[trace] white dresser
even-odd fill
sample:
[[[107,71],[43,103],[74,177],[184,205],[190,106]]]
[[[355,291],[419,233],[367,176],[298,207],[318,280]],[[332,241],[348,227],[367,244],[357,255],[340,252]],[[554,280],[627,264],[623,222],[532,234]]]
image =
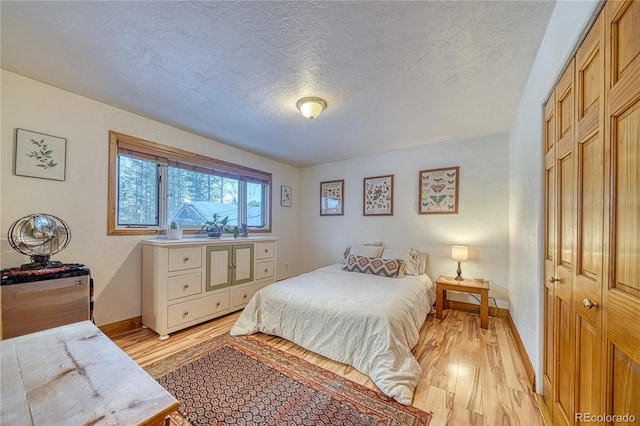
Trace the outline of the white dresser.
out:
[[[142,323],[157,332],[162,340],[167,339],[171,333],[179,330],[243,308],[257,291],[267,285],[275,282],[276,248],[277,237],[251,237],[238,239],[228,238],[215,239],[207,238],[187,238],[180,240],[154,239],[143,242]]]

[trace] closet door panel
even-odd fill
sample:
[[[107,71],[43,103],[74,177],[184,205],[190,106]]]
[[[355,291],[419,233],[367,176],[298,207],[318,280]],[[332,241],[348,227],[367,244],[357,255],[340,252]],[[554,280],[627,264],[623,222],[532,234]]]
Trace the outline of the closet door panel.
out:
[[[638,404],[638,395],[640,395],[640,363],[618,348],[614,346],[612,347],[611,376],[611,408],[607,412],[617,415],[627,415],[627,419],[631,417],[635,418],[635,422],[625,421],[619,421],[614,424],[625,424],[634,425],[640,418],[640,404]]]
[[[569,424],[573,424],[574,390],[573,384],[574,378],[573,374],[575,353],[574,350],[574,340],[572,322],[573,322],[571,304],[556,296],[556,307],[555,311],[556,331],[557,338],[556,343],[556,353],[557,367],[555,371],[555,393],[553,413],[553,419],[554,425]]]
[[[640,98],[619,115],[612,117],[611,141],[613,162],[612,166],[613,192],[611,198],[612,240],[610,283],[607,293],[607,319],[608,337],[620,349],[636,360],[640,360],[640,327],[637,320],[640,309],[640,131]]]
[[[606,406],[607,413],[616,414],[629,413],[640,419],[640,362],[640,327],[637,322],[640,307],[640,1],[609,1],[605,7],[607,52],[606,61],[606,97],[607,101],[605,141],[609,149],[610,189],[608,200],[609,234],[611,240],[608,255],[608,282],[603,295],[603,327],[608,349],[606,370],[608,374]]]
[[[594,324],[580,315],[577,315],[576,336],[576,345],[578,349],[576,356],[576,360],[577,364],[576,369],[576,401],[575,412],[580,413],[603,413],[603,399],[602,390],[604,386],[603,378],[601,373],[602,367],[602,345],[601,334],[599,324]]]
[[[551,96],[544,108],[544,156],[545,160],[544,183],[544,279],[543,287],[544,291],[544,304],[543,375],[543,396],[547,407],[553,407],[553,394],[555,387],[554,371],[555,359],[554,353],[555,345],[555,308],[554,304],[556,248],[556,204],[555,155],[555,91]]]
[[[576,328],[576,350],[575,413],[603,412],[604,404],[604,383],[603,360],[605,352],[602,337],[602,293],[604,268],[603,253],[605,249],[605,201],[604,104],[604,14],[600,14],[576,55],[577,106],[576,110],[577,204],[577,220],[576,261],[573,288],[574,308]]]
[[[554,294],[555,357],[554,374],[555,383],[554,404],[552,412],[554,425],[573,424],[575,365],[575,326],[573,318],[572,299],[573,274],[575,258],[576,175],[575,170],[575,101],[574,78],[575,61],[572,61],[560,80],[555,90],[556,108],[556,147],[555,176],[556,186],[555,190],[556,210],[556,253],[554,279],[555,283]]]

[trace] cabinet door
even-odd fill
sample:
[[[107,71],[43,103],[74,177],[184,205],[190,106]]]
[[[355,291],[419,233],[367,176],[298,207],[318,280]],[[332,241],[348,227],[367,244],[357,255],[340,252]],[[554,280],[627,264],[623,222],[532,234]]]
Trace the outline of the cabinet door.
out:
[[[241,284],[253,281],[254,271],[254,245],[252,244],[233,245],[233,271],[234,271],[232,283],[235,284]]]
[[[207,246],[206,285],[206,291],[211,291],[230,286],[232,284],[233,258],[232,246]]]

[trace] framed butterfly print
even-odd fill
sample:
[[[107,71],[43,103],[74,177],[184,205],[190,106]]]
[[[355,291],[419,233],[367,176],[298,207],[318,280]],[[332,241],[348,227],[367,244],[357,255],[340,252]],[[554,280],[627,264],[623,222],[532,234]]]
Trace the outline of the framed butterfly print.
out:
[[[419,172],[419,214],[458,214],[459,167],[450,167],[437,169],[423,170]]]
[[[343,202],[344,186],[344,180],[337,180],[333,181],[320,182],[320,216],[344,215],[344,206]]]
[[[364,178],[363,181],[364,186],[363,193],[363,215],[368,216],[393,215],[393,197],[394,175],[380,176]]]

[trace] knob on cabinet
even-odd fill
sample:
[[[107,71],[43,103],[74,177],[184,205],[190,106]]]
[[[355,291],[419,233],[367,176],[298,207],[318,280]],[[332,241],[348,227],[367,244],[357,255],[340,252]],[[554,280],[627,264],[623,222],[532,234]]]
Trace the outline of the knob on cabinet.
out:
[[[548,282],[551,283],[557,282],[561,280],[560,279],[552,276],[549,276],[548,278]]]
[[[597,302],[594,302],[587,298],[585,298],[582,303],[583,303],[583,305],[586,309],[590,309],[593,307],[597,307],[599,306]]]

